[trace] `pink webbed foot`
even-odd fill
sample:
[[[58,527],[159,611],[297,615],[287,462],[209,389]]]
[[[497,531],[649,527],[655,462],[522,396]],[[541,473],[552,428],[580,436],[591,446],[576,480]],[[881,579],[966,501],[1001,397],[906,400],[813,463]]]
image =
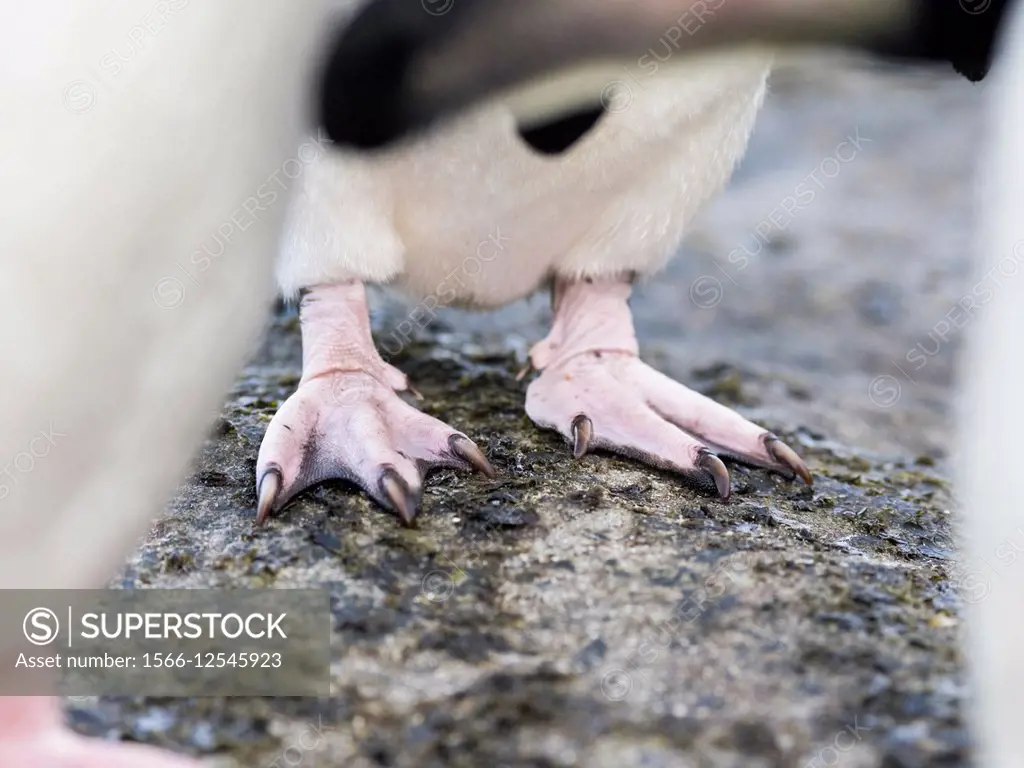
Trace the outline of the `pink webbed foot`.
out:
[[[40,697],[0,697],[0,766],[16,768],[200,768],[198,762],[166,752],[138,745],[108,742],[76,735],[62,724],[59,706],[55,699]]]
[[[479,448],[466,436],[409,405],[396,393],[409,389],[405,375],[382,360],[373,345],[363,285],[354,283],[313,289],[304,296],[300,310],[303,344],[303,375],[296,392],[285,402],[268,427],[258,455],[256,474],[258,498],[257,523],[281,509],[300,492],[325,480],[338,479],[355,483],[381,505],[396,512],[409,525],[418,513],[423,475],[432,468],[445,467],[480,471],[493,477],[493,469]]]
[[[730,493],[730,476],[718,454],[800,478],[811,485],[811,475],[797,454],[774,435],[727,408],[665,376],[640,361],[628,301],[631,288],[625,280],[582,280],[577,282],[559,281],[554,288],[554,321],[550,335],[531,349],[531,364],[542,373],[527,389],[526,414],[540,427],[559,431],[570,443],[577,459],[592,449],[602,449],[624,455],[656,467],[677,472],[695,484],[726,499]]]

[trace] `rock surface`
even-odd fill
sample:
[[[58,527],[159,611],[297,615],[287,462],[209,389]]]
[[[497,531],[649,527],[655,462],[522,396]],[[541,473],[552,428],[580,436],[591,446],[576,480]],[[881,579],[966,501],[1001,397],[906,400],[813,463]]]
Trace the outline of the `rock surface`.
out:
[[[816,59],[779,71],[749,154],[729,190],[704,215],[667,275],[638,289],[633,302],[645,360],[776,431],[805,457],[817,481],[812,490],[760,471],[732,466],[734,498],[724,505],[681,486],[673,477],[604,455],[574,461],[559,437],[533,428],[522,410],[525,385],[514,380],[528,344],[542,335],[549,313],[545,295],[489,315],[447,310],[394,358],[426,398],[421,407],[473,436],[500,473],[496,481],[441,471],[427,484],[419,526],[411,531],[341,483],[313,490],[263,529],[253,529],[253,472],[259,441],[270,418],[298,381],[300,356],[296,316],[284,310],[273,318],[264,345],[237,381],[193,474],[115,583],[133,587],[331,587],[334,625],[332,699],[91,700],[70,702],[70,720],[84,733],[158,743],[230,766],[608,766],[927,766],[967,764],[971,748],[962,717],[967,693],[957,640],[964,600],[984,598],[988,574],[959,574],[954,561],[946,452],[951,379],[961,328],[939,326],[970,288],[971,194],[983,91],[942,73],[892,72]],[[374,329],[390,349],[407,310],[381,296]]]

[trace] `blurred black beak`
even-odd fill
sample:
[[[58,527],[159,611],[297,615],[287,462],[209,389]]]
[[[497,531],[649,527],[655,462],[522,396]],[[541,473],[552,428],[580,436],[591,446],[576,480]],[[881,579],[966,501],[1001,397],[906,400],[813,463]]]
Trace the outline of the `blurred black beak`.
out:
[[[987,72],[996,31],[1007,0],[372,0],[333,42],[321,79],[319,104],[322,125],[337,144],[365,150],[383,148],[485,98],[501,95],[509,99],[522,125],[554,118],[560,111],[597,104],[603,87],[615,77],[602,74],[629,66],[662,36],[672,40],[680,60],[707,47],[743,43],[845,46],[885,55],[915,59],[953,61],[959,71],[975,81]]]

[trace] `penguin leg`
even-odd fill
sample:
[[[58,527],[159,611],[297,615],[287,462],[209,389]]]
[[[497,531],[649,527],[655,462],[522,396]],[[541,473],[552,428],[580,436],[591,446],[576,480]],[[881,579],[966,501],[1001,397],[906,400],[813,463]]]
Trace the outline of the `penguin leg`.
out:
[[[592,449],[605,449],[684,476],[692,483],[727,499],[730,492],[730,477],[719,455],[802,478],[809,485],[812,479],[803,461],[777,437],[725,407],[671,379],[640,361],[628,299],[632,288],[627,280],[587,278],[576,280],[557,279],[554,291],[554,321],[549,335],[530,350],[531,364],[542,373],[528,388],[526,402],[527,414],[536,425],[560,432],[570,443],[577,459]]]
[[[147,747],[120,743],[112,743],[76,735],[65,727],[59,700],[51,697],[0,697],[0,766],[47,768],[198,768],[199,764],[190,759]]]
[[[355,483],[380,504],[397,512],[406,524],[411,524],[418,511],[423,475],[432,468],[447,467],[480,471],[493,477],[493,469],[479,448],[465,435],[409,405],[397,393],[409,390],[405,375],[381,359],[372,340],[364,285],[360,282],[315,287],[304,294],[300,306],[303,352],[303,374],[296,392],[283,404],[266,431],[258,456],[256,478],[258,496],[257,523],[279,510],[301,491],[325,480],[338,479]]]

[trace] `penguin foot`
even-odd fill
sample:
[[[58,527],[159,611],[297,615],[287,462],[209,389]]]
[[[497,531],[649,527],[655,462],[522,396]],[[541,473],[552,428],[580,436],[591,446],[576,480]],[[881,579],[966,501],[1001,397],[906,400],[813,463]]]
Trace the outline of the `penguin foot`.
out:
[[[729,409],[671,379],[640,361],[628,303],[630,284],[622,280],[556,282],[554,297],[555,315],[550,335],[531,349],[531,363],[542,374],[528,387],[526,403],[527,414],[537,426],[558,431],[569,441],[577,458],[596,448],[624,455],[662,469],[677,472],[692,483],[725,499],[730,495],[730,476],[719,455],[802,479],[811,485],[811,475],[798,455],[777,437]]]
[[[396,512],[407,525],[418,515],[423,476],[431,469],[442,467],[480,471],[493,477],[493,469],[480,449],[465,435],[406,403],[397,393],[410,390],[405,375],[382,360],[373,346],[363,285],[356,283],[314,289],[305,295],[300,309],[303,343],[303,377],[296,392],[282,406],[267,429],[258,456],[256,472],[258,503],[256,518],[259,524],[282,508],[305,489],[331,479],[344,480],[356,484],[381,505]]]
[[[80,736],[65,728],[61,721],[60,709],[56,699],[45,697],[0,697],[0,766],[42,768],[199,768],[200,764],[190,759],[144,746],[99,740]]]
[[[396,512],[406,524],[411,524],[418,513],[424,474],[432,468],[447,467],[480,471],[491,477],[495,472],[473,440],[411,406],[389,388],[365,372],[344,372],[318,378],[302,383],[274,417],[263,440],[257,463],[256,479],[259,498],[257,523],[277,512],[302,491],[325,480],[341,479],[358,485],[379,504]]]

